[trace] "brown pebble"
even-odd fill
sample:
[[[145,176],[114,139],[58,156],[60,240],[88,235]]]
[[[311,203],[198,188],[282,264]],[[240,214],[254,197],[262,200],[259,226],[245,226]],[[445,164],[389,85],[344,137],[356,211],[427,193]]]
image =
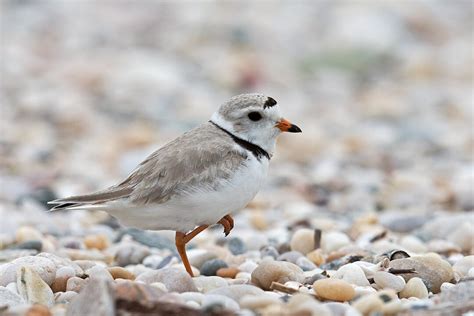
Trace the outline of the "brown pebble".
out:
[[[109,247],[109,241],[106,235],[100,234],[96,235],[89,235],[84,238],[84,242],[85,246],[89,249],[94,249],[103,250]]]
[[[238,268],[232,267],[229,267],[225,268],[221,268],[216,271],[217,276],[225,278],[230,278],[234,279],[236,276],[240,271]]]
[[[321,249],[317,249],[310,252],[306,255],[309,260],[318,266],[319,266],[324,263],[325,263],[325,259]]]
[[[337,279],[333,279],[327,278],[329,279],[324,279],[318,280],[314,282],[313,287],[317,295],[322,298],[328,300],[344,302],[353,299],[356,293],[351,284],[348,283],[342,280]]]
[[[50,316],[52,315],[48,308],[46,306],[38,304],[34,304],[26,313],[25,316]]]
[[[115,266],[116,267],[111,267],[107,268],[108,272],[111,274],[114,279],[118,279],[118,278],[122,279],[135,280],[135,275],[123,267]]]
[[[60,278],[56,278],[53,282],[50,287],[54,293],[59,292],[65,292],[66,290],[67,282],[69,278],[70,277],[62,277]]]

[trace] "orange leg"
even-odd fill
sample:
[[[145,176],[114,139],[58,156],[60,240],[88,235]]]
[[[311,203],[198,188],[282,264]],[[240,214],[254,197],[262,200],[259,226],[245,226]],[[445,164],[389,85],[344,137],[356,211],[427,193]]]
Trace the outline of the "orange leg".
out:
[[[227,215],[222,218],[222,219],[218,221],[218,223],[224,226],[224,231],[226,237],[234,227],[234,222],[233,218],[229,215]]]
[[[188,242],[197,235],[208,227],[208,225],[201,225],[196,228],[192,231],[187,234],[180,232],[176,232],[175,238],[175,242],[177,250],[185,267],[186,270],[190,275],[192,277],[194,276],[186,253],[185,247]]]

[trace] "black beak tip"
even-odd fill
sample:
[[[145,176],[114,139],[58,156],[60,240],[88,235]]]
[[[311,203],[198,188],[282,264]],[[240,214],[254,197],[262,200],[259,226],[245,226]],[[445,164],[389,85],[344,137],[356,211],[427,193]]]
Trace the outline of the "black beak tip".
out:
[[[288,132],[295,133],[300,133],[303,131],[296,125],[292,124],[290,128],[289,127]]]

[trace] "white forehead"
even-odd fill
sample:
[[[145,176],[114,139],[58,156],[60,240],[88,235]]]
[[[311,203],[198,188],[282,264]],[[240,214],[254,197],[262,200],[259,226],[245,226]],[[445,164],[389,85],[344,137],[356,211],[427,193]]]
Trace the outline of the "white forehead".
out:
[[[272,98],[262,94],[242,94],[232,98],[221,106],[217,112],[225,118],[231,118],[238,117],[245,113],[252,111],[258,111],[265,114],[265,116],[273,118],[278,119],[280,115],[279,111],[279,107],[275,100]]]

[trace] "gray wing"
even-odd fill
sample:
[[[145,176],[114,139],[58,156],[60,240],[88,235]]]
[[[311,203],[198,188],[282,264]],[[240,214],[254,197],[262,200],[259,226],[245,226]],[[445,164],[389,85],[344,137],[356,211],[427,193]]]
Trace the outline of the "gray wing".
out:
[[[174,196],[186,194],[197,188],[201,189],[205,187],[213,188],[219,184],[219,180],[229,179],[238,168],[245,164],[247,156],[236,148],[234,142],[229,135],[215,127],[210,123],[206,123],[182,135],[154,152],[146,159],[121,183],[102,191],[87,195],[69,197],[50,202],[50,204],[57,204],[52,210],[76,207],[87,204],[99,204],[119,199],[126,198],[133,204],[138,205],[153,203],[164,203]]]

